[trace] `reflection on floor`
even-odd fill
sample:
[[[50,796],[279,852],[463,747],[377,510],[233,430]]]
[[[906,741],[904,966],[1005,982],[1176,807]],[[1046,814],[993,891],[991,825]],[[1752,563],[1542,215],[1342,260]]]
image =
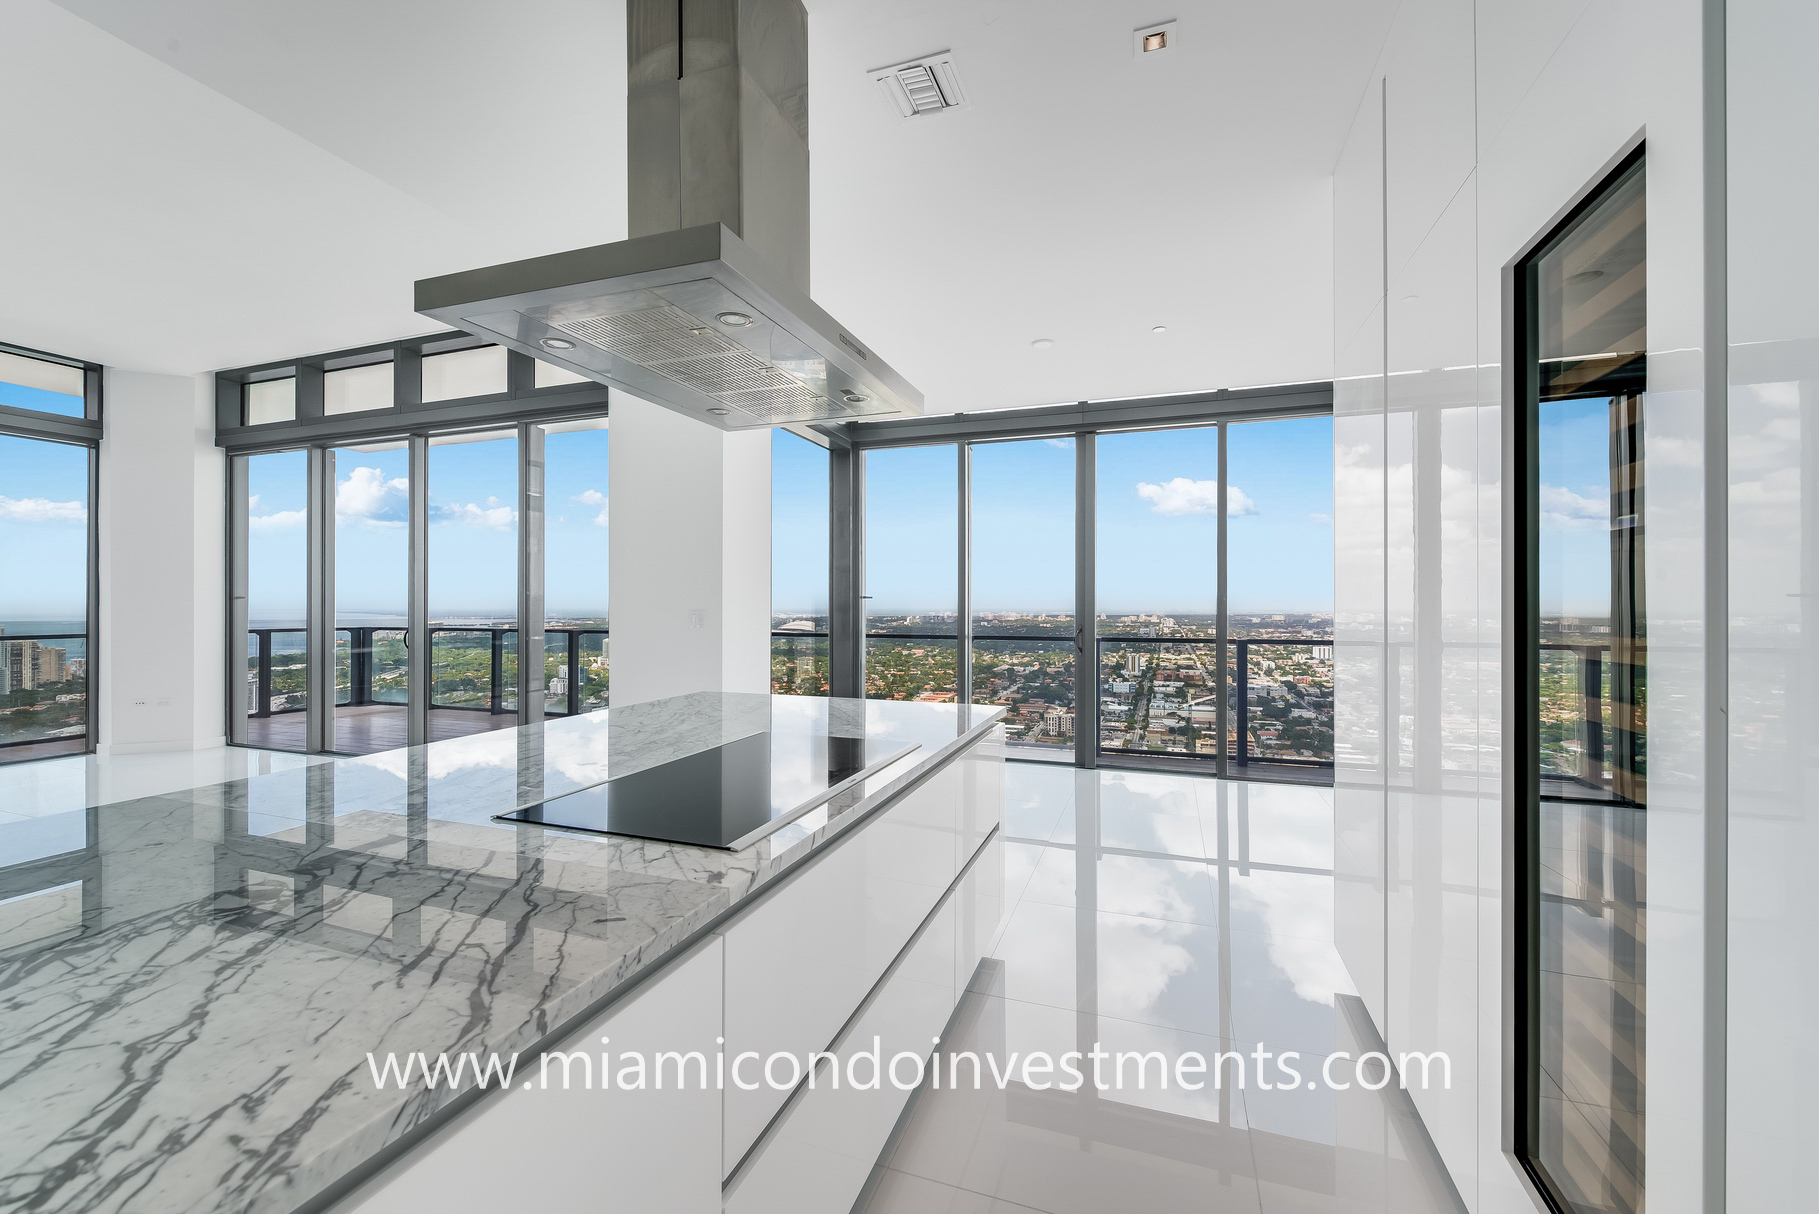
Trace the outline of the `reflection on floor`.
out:
[[[325,757],[271,752],[242,747],[218,747],[214,749],[111,756],[79,755],[0,767],[0,822],[46,816],[197,788],[329,760]]]
[[[367,754],[408,745],[408,722],[404,705],[364,705],[354,708],[340,707],[335,714],[335,751],[342,754]],[[432,709],[429,714],[429,736],[432,741],[516,727],[516,714],[498,714],[462,709]],[[305,712],[288,712],[264,718],[247,719],[247,745],[284,750],[305,749]]]
[[[0,747],[0,765],[28,761],[57,755],[80,754],[87,749],[87,739],[84,735],[26,743],[16,743]]]
[[[1153,1064],[1144,1088],[1115,1084],[1109,1060],[1102,1092],[1088,1079],[1074,1092],[997,1083],[922,1091],[873,1177],[868,1214],[977,1214],[1211,1211],[1460,1214],[1463,1208],[1408,1100],[1392,1080],[1381,1092],[1331,1090],[1320,1076],[1327,1057],[1381,1048],[1332,944],[1332,798],[1328,789],[1123,771],[1091,772],[1018,762],[1010,765],[1004,854],[1006,913],[993,956],[942,1049],[998,1055],[1079,1051],[1195,1053],[1241,1052],[1251,1070],[1245,1083],[1195,1091],[1158,1086]],[[1281,1064],[1285,1051],[1304,1084],[1291,1091]],[[1329,1077],[1343,1083],[1358,1077],[1337,1061]],[[1269,1051],[1266,1077],[1256,1069],[1257,1049]]]

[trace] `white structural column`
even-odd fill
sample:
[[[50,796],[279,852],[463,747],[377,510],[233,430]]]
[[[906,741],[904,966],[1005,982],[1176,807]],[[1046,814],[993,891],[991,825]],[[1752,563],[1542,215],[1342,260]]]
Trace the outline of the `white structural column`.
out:
[[[210,377],[108,371],[104,386],[104,431],[99,467],[100,610],[96,681],[99,698],[98,751],[103,754],[198,749],[224,744],[224,625],[226,606],[224,458],[213,442],[214,402]]]
[[[770,432],[763,430],[727,434],[654,404],[615,391],[611,405],[609,529],[611,704],[622,705],[696,691],[766,692],[769,686],[770,580]],[[556,551],[547,556],[551,564],[584,556]]]

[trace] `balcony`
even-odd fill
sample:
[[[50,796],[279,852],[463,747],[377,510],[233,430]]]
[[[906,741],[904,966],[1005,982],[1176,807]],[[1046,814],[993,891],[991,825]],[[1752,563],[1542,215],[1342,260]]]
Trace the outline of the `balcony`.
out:
[[[517,696],[518,629],[499,626],[431,627],[429,738],[437,740],[514,726],[519,723]],[[406,745],[408,734],[406,714],[409,696],[406,633],[400,629],[350,626],[336,631],[335,678],[337,749],[360,753]],[[305,632],[301,629],[263,628],[247,632],[247,744],[278,749],[305,750],[307,708]],[[562,717],[606,707],[608,692],[607,628],[549,626],[545,631],[545,717]]]
[[[1100,637],[1099,642],[1100,698],[1100,754],[1144,759],[1154,765],[1204,771],[1217,762],[1222,749],[1218,731],[1218,643],[1211,638],[1154,638]],[[1223,748],[1230,774],[1330,784],[1333,770],[1333,658],[1331,641],[1321,638],[1231,638],[1227,725]]]

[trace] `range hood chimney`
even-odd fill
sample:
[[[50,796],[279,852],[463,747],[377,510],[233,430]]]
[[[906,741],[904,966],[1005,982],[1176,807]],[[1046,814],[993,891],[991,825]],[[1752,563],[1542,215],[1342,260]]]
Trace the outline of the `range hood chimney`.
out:
[[[810,300],[806,13],[800,0],[627,0],[629,240],[417,281],[416,310],[427,316],[727,430],[920,413],[923,398],[874,352]]]

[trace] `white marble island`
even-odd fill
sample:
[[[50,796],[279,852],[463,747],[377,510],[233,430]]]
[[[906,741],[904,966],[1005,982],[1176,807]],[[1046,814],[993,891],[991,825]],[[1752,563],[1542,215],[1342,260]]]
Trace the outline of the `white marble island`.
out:
[[[89,810],[79,820],[0,835],[0,896],[14,912],[0,956],[0,1206],[51,1211],[491,1210],[534,1193],[616,1210],[848,1209],[894,1117],[890,1099],[730,1082],[661,1090],[539,1085],[539,1052],[665,1051],[800,1056],[882,1036],[928,1053],[997,920],[996,864],[979,862],[1003,817],[999,711],[982,707],[701,694]],[[863,739],[876,754],[916,749],[765,839],[737,852],[497,823],[492,816],[759,733]],[[509,1091],[375,1082],[368,1056],[519,1055],[521,1069]],[[827,1191],[801,1192],[806,1168]]]

